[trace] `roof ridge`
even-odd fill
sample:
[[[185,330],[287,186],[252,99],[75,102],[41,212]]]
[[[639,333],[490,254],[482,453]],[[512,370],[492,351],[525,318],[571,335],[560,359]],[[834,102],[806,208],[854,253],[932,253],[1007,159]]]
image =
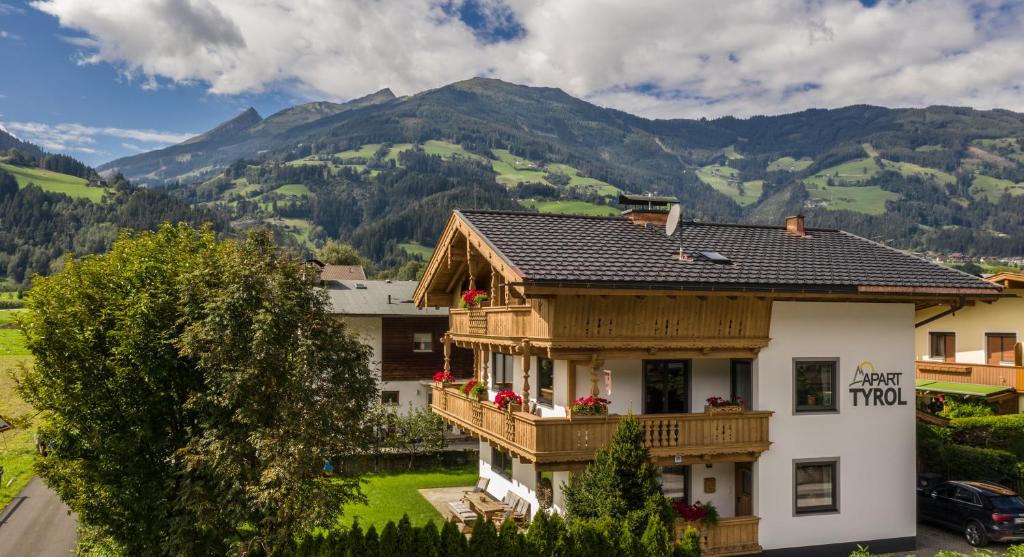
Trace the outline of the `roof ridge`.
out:
[[[849,232],[841,229],[840,233],[861,241],[873,244],[904,256],[914,258],[931,266],[940,269],[952,271],[976,280],[984,281],[985,279],[958,269],[941,265],[919,256],[913,253],[897,249],[884,244]]]
[[[526,211],[491,209],[455,209],[462,214],[493,214],[523,216],[541,216],[546,217],[569,218],[604,220],[620,220],[625,221],[629,219],[621,215],[609,215],[605,216],[597,215],[584,215],[557,213],[546,213]]]

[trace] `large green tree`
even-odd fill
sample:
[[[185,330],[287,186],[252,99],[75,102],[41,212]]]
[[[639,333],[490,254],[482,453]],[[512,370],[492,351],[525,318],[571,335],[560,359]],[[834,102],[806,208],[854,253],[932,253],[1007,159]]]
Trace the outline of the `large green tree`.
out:
[[[245,555],[258,548],[273,555],[295,532],[332,523],[344,502],[362,499],[356,477],[324,478],[320,472],[326,459],[353,452],[362,444],[358,426],[378,388],[368,365],[368,350],[327,312],[325,296],[307,267],[282,255],[266,233],[253,233],[244,241],[217,241],[213,233],[181,225],[135,236],[122,235],[108,254],[70,261],[53,277],[36,279],[28,303],[31,314],[25,331],[37,363],[18,377],[22,393],[44,416],[40,434],[53,442],[53,451],[38,463],[38,472],[87,525],[110,537],[129,555]]]

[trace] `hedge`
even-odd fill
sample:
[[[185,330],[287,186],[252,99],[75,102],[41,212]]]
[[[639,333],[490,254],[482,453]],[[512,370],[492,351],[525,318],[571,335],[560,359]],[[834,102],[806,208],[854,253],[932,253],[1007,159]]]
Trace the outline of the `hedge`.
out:
[[[952,438],[956,443],[1002,450],[1012,452],[1019,460],[1024,460],[1024,414],[961,418],[953,419],[950,423]]]
[[[372,526],[364,532],[356,520],[350,528],[308,534],[297,540],[282,553],[282,557],[579,557],[599,555],[603,557],[700,557],[699,537],[696,529],[688,528],[679,544],[671,542],[670,526],[664,525],[659,518],[653,517],[639,540],[631,531],[612,519],[576,520],[569,524],[556,515],[550,517],[539,512],[524,534],[512,522],[506,521],[498,531],[491,521],[477,520],[469,540],[458,529],[454,522],[445,522],[440,529],[431,521],[421,527],[412,526],[406,515],[398,523],[390,522],[379,532]]]
[[[1015,486],[1018,475],[1018,459],[1016,455],[1008,451],[990,448],[972,446],[956,443],[956,430],[919,423],[917,429],[917,442],[918,456],[927,471],[941,473],[946,480],[988,480]],[[990,418],[967,418],[966,420],[986,420]]]

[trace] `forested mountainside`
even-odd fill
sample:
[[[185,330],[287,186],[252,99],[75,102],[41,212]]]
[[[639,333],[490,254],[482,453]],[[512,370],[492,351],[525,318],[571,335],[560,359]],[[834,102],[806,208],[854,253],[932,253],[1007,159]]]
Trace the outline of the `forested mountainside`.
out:
[[[529,87],[479,77],[399,99],[386,90],[346,104],[309,103],[263,118],[252,109],[206,134],[168,148],[103,164],[100,171],[120,171],[137,183],[165,187],[183,200],[221,208],[238,224],[274,222],[309,250],[329,237],[349,241],[377,262],[390,267],[421,256],[440,231],[446,212],[455,207],[519,208],[543,211],[613,214],[615,196],[621,191],[678,195],[688,219],[779,223],[784,213],[803,212],[815,226],[837,226],[900,248],[985,255],[1024,256],[1024,115],[1007,111],[946,107],[903,109],[859,106],[744,119],[651,120],[590,104],[556,89]]]
[[[228,231],[230,227],[228,217],[216,208],[194,206],[161,190],[134,187],[119,174],[103,181],[94,169],[68,156],[49,154],[34,146],[21,142],[0,130],[0,140],[6,147],[0,150],[0,290],[23,286],[33,274],[48,274],[61,266],[67,253],[82,255],[106,251],[122,229],[154,229],[164,222],[188,222],[197,226],[209,223],[217,231]]]

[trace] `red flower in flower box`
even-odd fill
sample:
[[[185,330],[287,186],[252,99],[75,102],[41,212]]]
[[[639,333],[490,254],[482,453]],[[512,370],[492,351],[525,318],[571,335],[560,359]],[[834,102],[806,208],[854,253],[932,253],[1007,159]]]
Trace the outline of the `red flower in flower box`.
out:
[[[501,410],[505,410],[508,405],[512,403],[517,404],[522,404],[522,399],[520,395],[510,390],[499,391],[495,396],[494,403]]]
[[[454,376],[450,373],[444,370],[440,370],[433,375],[433,380],[438,383],[453,383],[455,380]]]
[[[572,413],[580,415],[602,415],[607,414],[608,408],[610,401],[604,398],[591,395],[590,396],[580,397],[573,401],[571,408]]]
[[[473,289],[474,290],[469,290],[463,293],[461,305],[464,308],[474,306],[481,302],[489,300],[487,292],[483,290]]]
[[[473,388],[478,382],[478,381],[474,379],[470,379],[462,388],[463,394],[469,395]]]

